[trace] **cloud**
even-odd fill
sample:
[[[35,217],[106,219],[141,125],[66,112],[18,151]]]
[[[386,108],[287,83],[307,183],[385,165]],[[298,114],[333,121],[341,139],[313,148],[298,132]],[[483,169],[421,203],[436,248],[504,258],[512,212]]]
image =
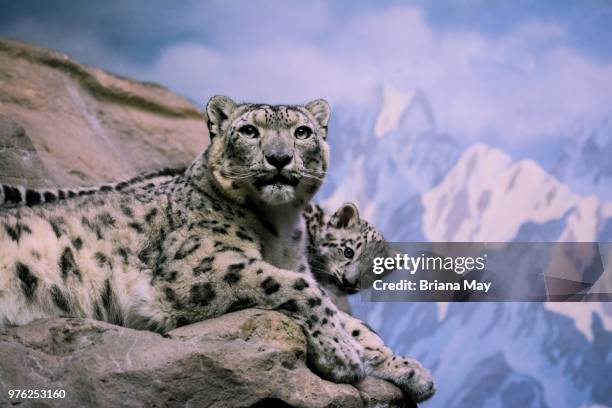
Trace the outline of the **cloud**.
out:
[[[151,80],[160,81],[202,103],[212,94],[224,93],[241,100],[283,102],[300,102],[323,96],[334,102],[372,103],[371,97],[382,81],[407,90],[421,89],[428,95],[441,128],[464,138],[479,140],[494,138],[508,140],[518,143],[545,136],[554,137],[578,120],[597,117],[607,112],[612,94],[612,66],[591,60],[565,45],[566,34],[562,27],[549,22],[527,21],[505,36],[485,37],[482,33],[467,30],[441,34],[430,27],[419,8],[397,7],[383,12],[366,14],[338,24],[322,44],[314,44],[310,41],[287,42],[270,40],[241,47],[240,52],[231,49],[215,50],[201,43],[180,43],[166,48],[153,65],[133,73]]]
[[[481,24],[457,24],[441,30],[440,15],[425,6],[368,7],[355,12],[348,3],[340,8],[337,3],[319,2],[289,7],[281,0],[269,0],[266,5],[227,1],[182,3],[167,14],[159,1],[139,14],[133,7],[111,2],[110,8],[87,9],[78,25],[56,19],[19,18],[1,30],[14,36],[63,50],[82,60],[128,76],[161,83],[203,105],[212,94],[227,94],[239,100],[295,103],[323,96],[334,103],[351,103],[375,108],[373,96],[383,82],[406,91],[422,90],[430,100],[440,128],[464,139],[483,141],[495,140],[518,144],[544,137],[553,138],[582,119],[595,119],[607,112],[612,94],[612,65],[573,47],[574,31],[550,18],[541,19],[508,17],[513,23],[492,34],[480,28]]]

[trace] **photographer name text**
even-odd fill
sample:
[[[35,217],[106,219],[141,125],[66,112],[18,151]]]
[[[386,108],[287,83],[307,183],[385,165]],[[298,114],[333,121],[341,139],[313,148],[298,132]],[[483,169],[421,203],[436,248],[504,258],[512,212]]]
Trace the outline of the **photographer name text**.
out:
[[[491,287],[491,282],[480,282],[476,280],[467,280],[460,282],[440,282],[437,280],[431,281],[424,279],[417,281],[402,280],[398,282],[385,282],[382,280],[375,280],[372,286],[374,290],[379,291],[456,291],[474,291],[488,293]]]

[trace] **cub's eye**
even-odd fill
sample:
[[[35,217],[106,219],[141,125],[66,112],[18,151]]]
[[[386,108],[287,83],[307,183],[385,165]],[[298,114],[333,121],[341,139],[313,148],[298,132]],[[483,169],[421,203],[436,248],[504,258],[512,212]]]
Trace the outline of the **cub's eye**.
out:
[[[252,125],[243,125],[239,130],[240,133],[244,136],[248,138],[255,138],[259,136],[259,133],[257,129]]]
[[[311,136],[313,132],[312,129],[306,126],[300,126],[295,130],[294,134],[296,138],[302,140],[307,139]]]
[[[344,256],[347,258],[352,259],[354,256],[354,252],[351,248],[347,247],[346,247],[343,252]]]

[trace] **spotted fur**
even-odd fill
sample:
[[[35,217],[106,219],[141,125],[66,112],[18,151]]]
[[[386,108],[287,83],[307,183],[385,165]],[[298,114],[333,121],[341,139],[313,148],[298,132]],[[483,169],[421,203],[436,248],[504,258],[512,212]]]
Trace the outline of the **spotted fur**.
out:
[[[141,184],[121,190],[109,188],[69,200],[53,202],[40,206],[10,209],[0,214],[0,324],[24,324],[37,318],[65,315],[98,319],[135,328],[165,332],[177,327],[247,307],[277,310],[290,316],[303,325],[307,339],[309,363],[320,375],[338,382],[354,382],[368,372],[381,377],[387,376],[411,395],[426,398],[434,391],[426,370],[418,373],[419,382],[402,383],[401,375],[383,367],[393,355],[379,338],[360,321],[338,310],[325,291],[312,276],[308,266],[306,229],[301,212],[320,186],[328,166],[327,125],[330,111],[326,102],[318,100],[303,106],[278,106],[254,104],[237,104],[228,98],[217,96],[208,101],[207,113],[211,144],[184,172],[158,184]]]

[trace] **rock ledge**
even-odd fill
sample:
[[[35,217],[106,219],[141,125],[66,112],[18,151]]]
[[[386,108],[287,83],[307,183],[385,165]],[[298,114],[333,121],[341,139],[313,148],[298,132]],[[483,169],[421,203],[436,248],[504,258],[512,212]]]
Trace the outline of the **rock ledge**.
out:
[[[17,401],[7,399],[9,389],[66,389],[66,398],[62,400],[21,400],[25,406],[66,407],[101,406],[143,407],[147,406],[268,407],[404,407],[401,391],[390,383],[369,377],[356,386],[325,381],[309,370],[306,364],[306,341],[301,328],[289,318],[277,312],[249,309],[174,330],[166,336],[144,331],[138,331],[88,319],[42,319],[25,326],[9,328],[0,334],[0,407]]]

